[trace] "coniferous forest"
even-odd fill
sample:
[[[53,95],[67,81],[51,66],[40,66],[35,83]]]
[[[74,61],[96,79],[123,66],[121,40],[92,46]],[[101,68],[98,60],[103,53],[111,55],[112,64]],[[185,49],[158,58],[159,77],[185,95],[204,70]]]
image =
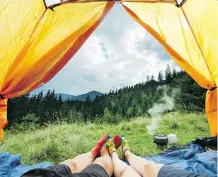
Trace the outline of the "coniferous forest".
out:
[[[40,125],[44,125],[60,121],[73,122],[98,122],[117,123],[124,119],[128,120],[136,117],[148,115],[148,111],[163,95],[163,90],[157,88],[160,86],[166,85],[170,88],[167,92],[168,95],[171,95],[174,89],[180,90],[178,91],[175,97],[175,104],[174,111],[193,112],[204,112],[204,105],[206,90],[197,85],[194,80],[183,71],[177,71],[168,65],[164,73],[159,72],[157,79],[155,81],[154,76],[149,76],[146,78],[146,82],[139,83],[133,86],[128,86],[118,90],[112,90],[108,93],[98,96],[92,101],[88,96],[85,101],[69,100],[63,101],[60,94],[58,97],[54,91],[50,90],[46,93],[41,92],[35,95],[26,94],[17,98],[9,99],[8,104],[8,129],[13,125],[20,124],[28,124],[32,123]]]

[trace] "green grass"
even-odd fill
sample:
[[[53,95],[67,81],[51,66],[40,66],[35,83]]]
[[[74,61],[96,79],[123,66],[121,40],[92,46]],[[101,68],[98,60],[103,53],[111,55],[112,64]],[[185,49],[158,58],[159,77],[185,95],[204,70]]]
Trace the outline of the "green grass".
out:
[[[62,123],[42,128],[35,128],[30,126],[29,128],[22,131],[15,128],[6,132],[5,140],[0,146],[1,152],[9,152],[22,155],[22,162],[25,164],[31,164],[46,161],[58,163],[66,159],[71,158],[79,154],[89,151],[98,139],[100,137],[107,132],[113,135],[120,133],[124,134],[128,137],[131,150],[138,155],[151,155],[160,152],[156,147],[156,146],[153,142],[153,136],[149,135],[146,129],[146,125],[150,124],[151,118],[140,117],[130,121],[122,121],[119,125],[99,124],[72,124]],[[174,112],[172,112],[164,115],[159,128],[156,132],[166,134],[173,133],[177,135],[179,144],[183,144],[191,141],[200,136],[209,136],[209,130],[207,121],[204,115],[193,113],[189,114]]]

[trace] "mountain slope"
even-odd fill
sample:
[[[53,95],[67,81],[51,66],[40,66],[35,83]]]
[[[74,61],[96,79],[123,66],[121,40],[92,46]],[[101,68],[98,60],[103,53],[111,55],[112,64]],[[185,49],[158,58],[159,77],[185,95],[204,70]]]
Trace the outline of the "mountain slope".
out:
[[[86,96],[89,96],[91,100],[94,100],[96,96],[101,96],[102,94],[101,92],[95,91],[90,91],[90,92],[83,94],[75,96],[73,95],[62,93],[58,93],[56,94],[59,98],[60,94],[63,101],[67,101],[69,98],[69,100],[73,100],[86,101],[84,100],[88,97]]]
[[[59,98],[60,94],[63,101],[67,101],[69,99],[70,100],[74,100],[74,99],[76,96],[68,94],[62,93],[56,93],[57,98],[58,96]]]

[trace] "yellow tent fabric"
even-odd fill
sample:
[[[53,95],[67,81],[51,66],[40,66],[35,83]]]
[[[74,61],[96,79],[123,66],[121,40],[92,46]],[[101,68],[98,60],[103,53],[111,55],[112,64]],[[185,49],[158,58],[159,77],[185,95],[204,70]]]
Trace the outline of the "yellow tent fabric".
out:
[[[0,5],[0,75],[0,139],[3,139],[3,129],[7,124],[6,116],[7,102],[7,98],[16,97],[31,91],[50,80],[69,60],[75,54],[90,35],[96,28],[113,6],[116,1],[107,1],[79,0],[63,2],[47,8],[43,0],[1,0]],[[203,1],[195,0],[186,0],[184,4],[179,8],[175,6],[174,0],[123,0],[122,4],[126,11],[162,44],[174,60],[201,86],[208,89],[206,100],[206,111],[208,118],[212,135],[216,135],[217,129],[217,90],[216,88],[218,80],[217,61],[217,25],[210,20],[217,18],[217,0],[211,0]]]
[[[12,1],[4,0],[0,2],[0,42],[0,95],[5,98],[0,100],[0,118],[1,140],[3,137],[3,129],[7,124],[6,117],[6,112],[7,98],[16,97],[31,91],[50,80],[71,58],[78,50],[102,20],[107,13],[113,6],[114,2],[105,2],[75,3],[65,3],[52,8],[46,8],[44,2],[41,0],[27,0]]]
[[[173,4],[160,2],[154,3],[142,3],[122,2],[123,6],[130,16],[136,20],[165,47],[165,49],[176,62],[200,85],[208,90],[206,100],[206,111],[210,127],[211,133],[214,136],[217,132],[217,91],[216,87],[218,83],[217,59],[217,27],[215,18],[217,17],[217,0],[211,0],[203,1],[195,0],[188,0],[179,8]],[[211,19],[215,19],[212,23]]]

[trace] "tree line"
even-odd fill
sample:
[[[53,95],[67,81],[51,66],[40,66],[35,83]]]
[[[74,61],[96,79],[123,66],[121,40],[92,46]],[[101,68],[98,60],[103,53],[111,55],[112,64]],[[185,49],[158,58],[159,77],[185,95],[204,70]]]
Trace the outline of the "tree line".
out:
[[[164,73],[160,72],[156,81],[153,76],[147,76],[146,82],[139,83],[133,86],[128,86],[117,90],[112,90],[108,93],[98,96],[92,101],[88,96],[85,101],[70,100],[64,101],[62,100],[61,95],[57,96],[55,91],[49,90],[45,94],[42,92],[34,95],[26,94],[16,98],[9,99],[8,106],[8,117],[9,127],[14,124],[33,123],[41,125],[53,123],[58,121],[77,122],[98,122],[117,123],[124,119],[131,119],[140,116],[144,116],[148,114],[148,110],[163,96],[163,90],[156,89],[161,85],[168,85],[170,89],[168,95],[175,88],[180,89],[180,93],[177,94],[175,98],[175,106],[174,110],[178,111],[195,112],[200,112],[204,111],[204,103],[206,90],[197,85],[193,79],[183,71],[177,71],[168,65]]]

